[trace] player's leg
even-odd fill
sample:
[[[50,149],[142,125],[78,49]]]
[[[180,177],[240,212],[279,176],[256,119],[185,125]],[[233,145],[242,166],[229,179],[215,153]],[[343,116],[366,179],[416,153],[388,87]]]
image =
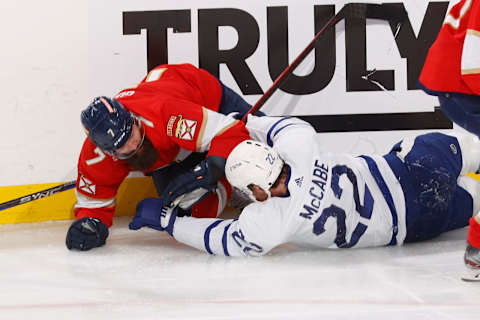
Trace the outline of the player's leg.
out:
[[[467,275],[462,278],[465,280],[471,280],[480,281],[480,207],[480,182],[477,180],[466,176],[458,178],[458,185],[460,186],[469,192],[473,199],[474,207],[473,212],[476,216],[469,218],[469,228],[467,240],[467,247],[464,256],[464,261],[467,267],[475,272],[470,277]],[[478,139],[474,139],[462,136],[456,138],[463,144],[462,149],[462,155],[464,153],[466,172],[471,171],[471,172],[478,171],[477,163],[480,157],[478,153]]]
[[[473,200],[469,193],[462,188],[457,186],[457,181],[460,175],[477,169],[480,163],[480,157],[476,158],[462,155],[471,147],[476,148],[480,155],[480,142],[476,139],[457,139],[456,137],[439,133],[430,133],[412,138],[405,139],[401,144],[397,156],[403,160],[415,188],[415,199],[408,201],[407,216],[407,235],[405,242],[419,241],[432,238],[443,232],[466,225],[473,212]],[[457,205],[457,211],[449,210]]]
[[[480,181],[467,177],[461,177],[459,180],[459,184],[466,190],[468,190],[474,200],[474,211],[477,214],[469,220],[469,227],[467,239],[467,247],[465,251],[464,258],[465,265],[475,273],[463,276],[463,280],[471,280],[480,281],[480,212],[479,214],[480,208],[478,208],[480,205],[475,203],[476,202],[480,202]]]
[[[456,138],[460,147],[462,159],[462,168],[460,172],[460,176],[463,176],[469,173],[473,173],[477,172],[480,168],[480,139],[475,135],[466,133],[458,132],[453,132],[448,135]]]
[[[480,137],[480,96],[462,94],[460,93],[447,93],[438,97],[442,111],[446,114],[449,119],[468,131]]]
[[[225,114],[225,115],[229,114],[233,112],[238,112],[239,114],[236,118],[240,119],[250,110],[252,106],[244,100],[241,96],[225,85],[219,80],[222,88],[222,96],[219,109],[219,113]],[[265,115],[262,111],[257,111],[253,114],[258,116]]]
[[[478,214],[470,219],[470,223],[467,240],[467,246],[464,257],[465,264],[470,268],[477,271],[477,274],[480,274],[480,214]],[[478,280],[480,281],[480,277]]]

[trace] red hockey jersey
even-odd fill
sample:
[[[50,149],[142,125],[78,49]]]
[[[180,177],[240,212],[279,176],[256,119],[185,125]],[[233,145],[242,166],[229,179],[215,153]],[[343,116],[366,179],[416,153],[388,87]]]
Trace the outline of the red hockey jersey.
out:
[[[158,151],[159,159],[147,172],[166,166],[175,161],[181,161],[192,152],[203,152],[208,151],[208,155],[227,157],[231,150],[240,142],[250,137],[243,123],[218,112],[222,94],[222,89],[218,80],[207,72],[187,63],[182,65],[161,65],[152,70],[148,74],[136,88],[122,90],[115,97],[142,122],[146,137]],[[103,152],[87,138],[84,142],[79,159],[76,191],[77,199],[75,214],[77,218],[88,217],[96,217],[111,227],[115,208],[115,198],[120,184],[132,170],[125,161],[117,160]]]
[[[419,80],[425,87],[433,91],[450,92],[455,92],[473,95],[480,95],[480,0],[462,0],[450,9],[448,14],[436,40],[430,49],[428,54]]]

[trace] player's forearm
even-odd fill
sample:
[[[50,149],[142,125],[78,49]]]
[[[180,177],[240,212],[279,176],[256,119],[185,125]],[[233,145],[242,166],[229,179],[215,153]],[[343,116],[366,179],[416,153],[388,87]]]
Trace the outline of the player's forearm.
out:
[[[109,227],[113,224],[113,218],[116,206],[115,197],[106,199],[97,199],[87,196],[83,194],[77,190],[76,193],[77,201],[74,208],[75,217],[78,219],[86,217],[98,218]]]
[[[175,223],[173,231],[173,235],[176,240],[190,246],[213,255],[230,256],[243,256],[248,255],[235,242],[232,233],[234,233],[236,220],[208,219],[200,219],[189,217],[177,217]]]
[[[258,117],[249,115],[247,122],[246,127],[253,140],[259,141],[269,145],[274,145],[277,141],[282,139],[287,136],[287,137],[303,141],[305,137],[310,133],[315,134],[315,131],[309,123],[294,117]]]

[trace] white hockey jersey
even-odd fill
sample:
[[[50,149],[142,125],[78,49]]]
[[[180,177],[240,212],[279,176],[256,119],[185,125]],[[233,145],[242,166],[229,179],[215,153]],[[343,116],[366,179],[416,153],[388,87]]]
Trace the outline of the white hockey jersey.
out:
[[[315,131],[309,124],[296,118],[260,117],[249,116],[247,127],[253,139],[266,143],[275,149],[290,168],[290,173],[287,182],[289,194],[284,197],[273,197],[261,203],[253,203],[244,208],[239,218],[234,220],[208,219],[199,219],[188,217],[177,217],[172,235],[179,241],[212,254],[229,256],[262,255],[281,244],[290,243],[300,247],[319,248],[340,248],[363,247],[402,244],[406,234],[405,217],[405,202],[401,186],[382,156],[356,157],[346,154],[334,154],[323,150]]]

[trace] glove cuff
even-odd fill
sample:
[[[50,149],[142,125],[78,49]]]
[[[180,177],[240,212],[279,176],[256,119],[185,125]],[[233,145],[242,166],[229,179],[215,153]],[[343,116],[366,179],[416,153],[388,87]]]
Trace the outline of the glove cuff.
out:
[[[176,217],[178,211],[178,207],[173,208],[165,206],[161,208],[161,219],[160,217],[161,222],[161,227],[172,236],[173,236],[174,223],[175,223]]]

